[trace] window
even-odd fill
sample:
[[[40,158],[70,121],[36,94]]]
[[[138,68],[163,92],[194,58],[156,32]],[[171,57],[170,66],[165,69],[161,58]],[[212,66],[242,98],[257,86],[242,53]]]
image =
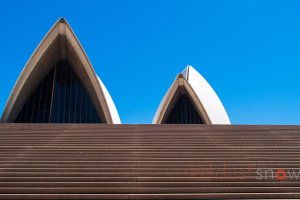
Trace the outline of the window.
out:
[[[100,118],[92,102],[90,97],[78,78],[67,61],[63,60],[56,64],[56,65],[47,75],[33,92],[17,116],[15,120],[16,123],[99,123],[103,122]]]
[[[202,119],[195,108],[190,100],[189,96],[185,93],[181,94],[180,95],[171,111],[163,124],[203,124],[203,120]]]

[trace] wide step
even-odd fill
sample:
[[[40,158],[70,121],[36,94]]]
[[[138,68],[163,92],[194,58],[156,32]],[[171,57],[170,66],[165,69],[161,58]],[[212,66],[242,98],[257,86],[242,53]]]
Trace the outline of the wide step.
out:
[[[286,199],[300,199],[300,126],[233,126],[179,125],[92,125],[60,124],[1,124],[0,131],[0,199],[116,199]]]

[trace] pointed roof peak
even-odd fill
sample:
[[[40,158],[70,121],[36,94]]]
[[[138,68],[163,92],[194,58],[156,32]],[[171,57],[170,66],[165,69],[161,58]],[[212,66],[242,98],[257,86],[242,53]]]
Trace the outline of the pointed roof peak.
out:
[[[65,23],[66,21],[64,17],[60,17],[58,21],[61,23]]]
[[[191,65],[187,65],[186,68],[193,68],[193,66]]]
[[[179,74],[182,75],[187,81],[189,78],[190,69],[194,70],[194,69],[191,65],[187,65],[186,68]]]
[[[48,35],[49,35],[50,32],[54,31],[54,32],[58,30],[59,34],[66,34],[66,30],[68,29],[70,30],[69,32],[75,36],[76,38],[76,36],[70,25],[66,19],[65,17],[59,17],[58,19],[53,25],[50,29],[48,33],[47,33],[45,37]]]
[[[55,26],[59,24],[63,24],[67,26],[71,29],[70,25],[65,17],[62,16],[60,17],[59,18],[54,25]]]
[[[177,78],[185,78],[185,76],[181,73],[180,72],[177,76]]]

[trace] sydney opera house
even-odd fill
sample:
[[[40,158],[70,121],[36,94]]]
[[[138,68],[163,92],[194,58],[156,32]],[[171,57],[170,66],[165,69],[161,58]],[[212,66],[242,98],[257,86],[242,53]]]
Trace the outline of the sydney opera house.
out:
[[[1,118],[0,137],[0,199],[276,199],[300,199],[300,169],[299,126],[239,125],[231,125],[229,117],[219,97],[204,77],[191,66],[187,66],[182,72],[177,75],[162,99],[153,118],[152,124],[138,125],[122,125],[117,109],[109,92],[93,68],[83,48],[70,26],[64,18],[60,18],[48,32],[29,59],[15,84],[8,99]]]
[[[105,86],[95,72],[88,58],[74,33],[64,18],[57,21],[42,41],[27,63],[12,91],[4,111],[2,118],[2,122],[7,123],[95,123],[120,124],[120,119],[114,103],[110,95]],[[227,114],[220,100],[217,95],[205,79],[191,66],[187,66],[185,70],[179,74],[161,102],[153,121],[154,124],[230,124]]]

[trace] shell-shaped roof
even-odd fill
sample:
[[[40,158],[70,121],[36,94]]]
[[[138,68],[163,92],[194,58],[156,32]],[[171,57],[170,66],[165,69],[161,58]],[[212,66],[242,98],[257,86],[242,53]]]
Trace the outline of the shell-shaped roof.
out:
[[[203,119],[205,124],[230,124],[230,121],[226,111],[221,101],[213,89],[207,81],[191,66],[187,66],[177,77],[165,95],[160,104],[156,112],[153,122],[154,124],[158,124],[162,123],[167,116],[169,112],[172,107],[172,102],[176,95],[178,95],[177,91],[179,87],[183,87],[192,99],[196,108]]]
[[[67,59],[74,67],[74,71],[77,75],[88,92],[92,100],[97,111],[101,116],[105,123],[112,124],[117,124],[121,123],[116,107],[109,93],[104,85],[95,72],[84,50],[79,41],[66,20],[64,18],[60,18],[54,25],[46,35],[36,49],[26,64],[13,89],[10,95],[3,113],[1,121],[4,122],[13,122],[24,103],[34,89],[45,75],[51,70],[50,68],[58,61],[62,59]]]

